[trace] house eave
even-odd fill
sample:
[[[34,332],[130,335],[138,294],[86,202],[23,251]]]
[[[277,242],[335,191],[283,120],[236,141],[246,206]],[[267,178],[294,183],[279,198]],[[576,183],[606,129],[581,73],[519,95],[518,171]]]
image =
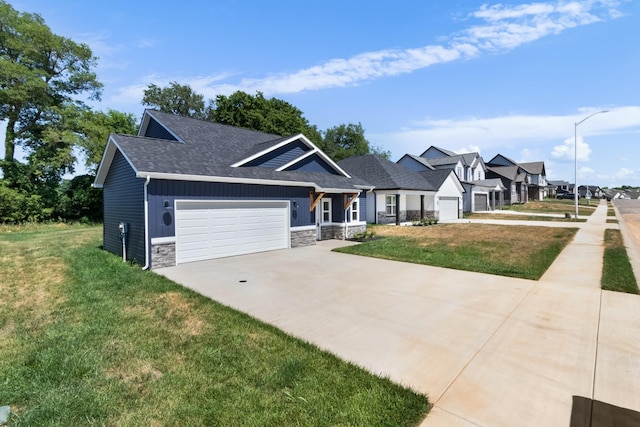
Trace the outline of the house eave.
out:
[[[352,188],[339,188],[323,187],[313,182],[297,181],[277,180],[237,177],[220,176],[198,175],[137,171],[136,178],[146,178],[147,176],[153,179],[164,180],[187,181],[211,182],[266,185],[302,187],[312,187],[316,192],[339,193],[360,193],[361,189],[354,185]]]

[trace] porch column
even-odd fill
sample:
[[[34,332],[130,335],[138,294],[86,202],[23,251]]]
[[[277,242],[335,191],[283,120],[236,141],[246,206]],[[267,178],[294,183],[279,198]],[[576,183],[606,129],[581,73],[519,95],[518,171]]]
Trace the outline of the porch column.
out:
[[[396,194],[395,196],[396,202],[396,225],[400,225],[400,194]]]
[[[420,218],[423,219],[425,218],[424,201],[425,196],[424,195],[420,195]]]

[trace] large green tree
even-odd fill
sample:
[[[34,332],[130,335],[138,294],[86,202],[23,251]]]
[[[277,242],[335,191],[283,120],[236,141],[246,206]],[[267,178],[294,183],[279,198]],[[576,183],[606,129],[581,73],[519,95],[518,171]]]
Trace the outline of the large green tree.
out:
[[[237,91],[230,96],[218,95],[215,99],[215,107],[211,112],[211,119],[216,122],[285,136],[302,133],[313,142],[317,144],[321,143],[322,137],[316,126],[310,124],[304,116],[302,111],[288,102],[275,98],[266,98],[260,91],[254,96],[241,91]]]
[[[38,14],[20,13],[5,1],[0,0],[0,120],[7,120],[3,171],[6,179],[10,164],[14,161],[16,144],[25,146],[33,161],[44,162],[52,159],[51,168],[56,168],[59,174],[69,166],[69,149],[65,140],[54,140],[62,134],[66,118],[70,109],[81,108],[85,105],[79,97],[83,96],[87,99],[99,99],[102,86],[93,72],[97,59],[86,44],[79,44],[67,38],[54,34]]]
[[[143,105],[152,107],[164,112],[175,114],[186,117],[190,117],[200,119],[207,119],[209,115],[210,106],[205,106],[203,95],[195,93],[189,85],[181,85],[176,82],[171,82],[168,87],[162,88],[154,84],[148,85],[144,92],[142,103]]]
[[[110,109],[106,112],[88,110],[84,110],[78,115],[77,122],[74,127],[77,138],[76,145],[81,148],[85,155],[85,164],[90,170],[94,170],[101,160],[109,135],[112,133],[135,135],[138,129],[137,120],[133,114],[120,112],[115,110]]]
[[[321,146],[322,150],[334,160],[339,161],[345,158],[359,155],[372,154],[380,155],[385,158],[390,158],[390,153],[379,148],[371,145],[365,136],[365,131],[361,123],[355,124],[343,124],[330,128],[325,131],[323,140]]]

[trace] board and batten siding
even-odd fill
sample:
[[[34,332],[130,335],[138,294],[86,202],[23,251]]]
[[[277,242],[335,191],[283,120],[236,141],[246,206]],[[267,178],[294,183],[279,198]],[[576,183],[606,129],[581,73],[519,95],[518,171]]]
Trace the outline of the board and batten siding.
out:
[[[263,200],[290,201],[290,227],[315,225],[315,212],[310,212],[309,194],[312,188],[228,183],[158,180],[151,180],[148,189],[149,215],[149,234],[151,238],[175,236],[175,200]]]
[[[292,165],[285,170],[290,171],[297,171],[319,173],[325,173],[337,175],[339,174],[324,160],[316,154],[314,154]]]
[[[257,166],[275,169],[288,163],[294,160],[311,149],[301,141],[298,140],[282,147],[280,147],[253,160],[242,166]]]
[[[128,223],[129,231],[127,242],[127,259],[145,265],[145,258],[144,203],[144,179],[136,178],[135,173],[123,156],[117,150],[104,183],[103,202],[104,213],[103,234],[103,245],[106,250],[122,256],[122,243],[120,239],[118,226],[120,222]]]
[[[156,119],[151,118],[149,122],[144,136],[148,137],[168,140],[177,141],[177,140],[174,136],[155,120]]]

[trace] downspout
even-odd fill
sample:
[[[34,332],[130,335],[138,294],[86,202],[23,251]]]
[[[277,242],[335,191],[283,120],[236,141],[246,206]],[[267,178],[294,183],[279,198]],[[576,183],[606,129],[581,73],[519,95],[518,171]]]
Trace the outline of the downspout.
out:
[[[148,210],[149,212],[148,203],[148,185],[151,179],[149,175],[147,175],[144,185],[144,214],[145,232],[144,230],[145,238],[145,265],[142,270],[148,270],[150,266],[149,239],[149,227]]]

